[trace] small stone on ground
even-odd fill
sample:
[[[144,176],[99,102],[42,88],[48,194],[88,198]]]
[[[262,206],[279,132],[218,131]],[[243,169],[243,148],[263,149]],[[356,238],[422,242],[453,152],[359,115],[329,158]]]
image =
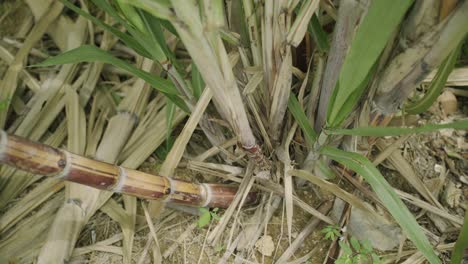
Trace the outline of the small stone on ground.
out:
[[[257,250],[261,253],[266,256],[272,256],[272,254],[274,250],[274,243],[272,237],[268,235],[264,236],[263,236],[256,242],[255,246]]]

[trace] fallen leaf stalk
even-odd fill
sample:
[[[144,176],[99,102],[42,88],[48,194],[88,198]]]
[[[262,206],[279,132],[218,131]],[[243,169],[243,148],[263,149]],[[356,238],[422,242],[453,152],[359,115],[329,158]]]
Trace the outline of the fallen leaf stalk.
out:
[[[70,152],[32,141],[13,135],[9,135],[4,131],[0,129],[0,164],[5,164],[34,174],[48,176],[89,186],[95,188],[134,196],[146,199],[161,199],[167,202],[194,206],[227,208],[235,197],[238,187],[234,185],[218,184],[209,184],[205,183],[199,184],[173,179],[165,176],[158,176],[87,158]],[[255,203],[257,199],[257,192],[251,192],[248,196],[245,204]]]

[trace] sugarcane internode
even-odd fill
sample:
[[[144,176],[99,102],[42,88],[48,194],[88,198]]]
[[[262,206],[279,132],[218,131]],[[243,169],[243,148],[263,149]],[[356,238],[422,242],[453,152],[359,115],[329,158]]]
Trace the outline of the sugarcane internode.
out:
[[[162,199],[169,202],[193,206],[202,206],[224,208],[229,206],[237,192],[238,186],[222,184],[198,184],[174,179],[164,176],[158,176],[91,159],[60,149],[32,141],[14,135],[10,135],[0,129],[0,163],[4,164],[38,175],[50,176],[104,190],[131,195],[147,199]],[[258,195],[254,192],[250,192],[245,204],[250,204],[256,201]]]

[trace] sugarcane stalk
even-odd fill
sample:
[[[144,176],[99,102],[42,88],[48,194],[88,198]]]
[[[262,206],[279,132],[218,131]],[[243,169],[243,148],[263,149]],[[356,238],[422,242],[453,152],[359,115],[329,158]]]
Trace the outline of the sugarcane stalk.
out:
[[[0,164],[4,164],[35,174],[48,176],[89,186],[95,188],[134,196],[150,200],[162,199],[166,202],[193,206],[227,208],[235,196],[238,187],[234,185],[218,184],[209,184],[205,183],[199,184],[174,179],[164,176],[158,176],[91,159],[60,149],[32,141],[14,135],[10,135],[0,129]],[[248,196],[245,204],[255,203],[257,199],[257,192],[251,192]]]
[[[449,17],[433,30],[426,33],[414,47],[409,48],[404,52],[395,57],[387,68],[382,74],[377,87],[377,94],[374,100],[375,108],[383,114],[391,114],[396,112],[414,89],[418,85],[455,49],[468,33],[468,1],[462,1]]]

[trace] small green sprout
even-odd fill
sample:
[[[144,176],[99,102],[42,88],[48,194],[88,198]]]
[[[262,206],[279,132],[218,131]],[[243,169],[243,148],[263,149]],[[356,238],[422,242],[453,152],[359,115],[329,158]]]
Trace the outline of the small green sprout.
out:
[[[340,228],[337,226],[333,225],[329,225],[327,226],[320,231],[325,234],[325,239],[328,239],[332,241],[336,239],[336,238],[341,236]]]
[[[344,253],[336,260],[335,264],[355,264],[362,263],[362,261],[370,261],[370,263],[378,264],[382,263],[379,256],[375,253],[369,241],[368,240],[360,241],[354,237],[352,237],[348,240],[349,244],[345,241],[340,231],[340,227],[333,225],[328,225],[320,231],[325,234],[325,238],[333,241],[338,238],[341,239],[337,242]]]
[[[364,263],[368,262],[376,264],[381,264],[382,262],[380,258],[374,251],[369,241],[366,240],[361,242],[354,237],[349,238],[349,246],[343,239],[338,242],[340,247],[343,251],[343,254],[336,260],[335,264],[356,264],[364,262]]]
[[[219,210],[219,208],[214,208],[211,212],[208,208],[202,207],[198,209],[200,210],[201,214],[198,221],[198,227],[201,228],[209,224],[212,219],[217,220],[221,219],[220,218],[220,216],[216,214]]]
[[[219,253],[220,252],[224,251],[225,249],[225,245],[219,244],[221,245],[216,245],[215,247],[215,251]]]
[[[0,111],[5,110],[8,106],[11,100],[9,99],[3,99],[5,100],[0,100]]]

